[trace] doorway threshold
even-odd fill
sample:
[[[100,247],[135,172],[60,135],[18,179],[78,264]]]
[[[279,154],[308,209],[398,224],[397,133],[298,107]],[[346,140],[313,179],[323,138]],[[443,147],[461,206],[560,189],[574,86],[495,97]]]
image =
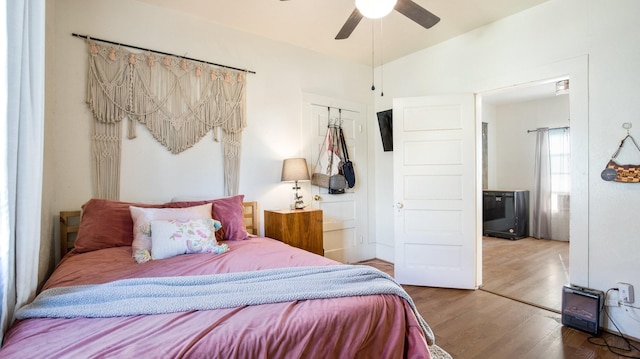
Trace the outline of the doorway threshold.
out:
[[[528,301],[501,294],[484,288],[482,286],[478,288],[478,289],[482,291],[502,297],[508,299],[528,305],[535,307],[555,313],[560,314],[562,314],[560,310],[555,309],[545,306]]]

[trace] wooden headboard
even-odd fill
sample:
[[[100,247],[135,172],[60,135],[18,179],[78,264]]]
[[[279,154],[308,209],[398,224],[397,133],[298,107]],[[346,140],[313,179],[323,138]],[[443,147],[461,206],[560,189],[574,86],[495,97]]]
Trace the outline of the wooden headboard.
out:
[[[61,255],[60,259],[73,248],[75,237],[78,231],[81,211],[61,211],[59,219],[60,221],[60,239],[59,246]],[[251,235],[258,235],[259,229],[260,228],[258,206],[257,202],[253,201],[254,202],[243,202],[244,214],[244,219],[247,231]]]
[[[250,202],[243,202],[244,210],[244,218],[247,231],[249,234],[257,236],[259,232],[260,227],[259,222],[259,218],[258,205],[256,201]]]
[[[81,216],[81,211],[77,210],[75,211],[61,211],[59,219],[60,221],[60,240],[59,244],[60,252],[60,259],[69,251],[73,248],[74,244],[75,236],[78,231],[80,218]]]

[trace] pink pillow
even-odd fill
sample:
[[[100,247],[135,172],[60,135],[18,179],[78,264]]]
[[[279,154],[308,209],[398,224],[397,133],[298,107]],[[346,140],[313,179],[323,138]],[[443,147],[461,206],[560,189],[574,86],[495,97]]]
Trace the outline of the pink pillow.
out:
[[[82,219],[78,231],[74,246],[76,252],[88,252],[106,248],[124,246],[131,246],[133,239],[133,223],[130,212],[129,207],[133,206],[149,208],[159,208],[164,206],[161,204],[147,204],[124,202],[102,199],[91,199],[82,206]]]
[[[211,219],[212,207],[211,203],[201,205],[181,208],[144,208],[132,206],[129,207],[132,220],[133,220],[133,230],[132,255],[138,263],[143,263],[151,259],[152,248],[151,225],[152,221],[163,220],[184,220]]]
[[[224,240],[244,240],[248,238],[248,234],[244,218],[244,207],[243,205],[244,195],[237,195],[236,196],[207,200],[197,201],[175,202],[166,203],[167,207],[173,207],[180,208],[209,203],[213,203],[213,219],[219,220],[222,224],[222,228],[224,235]]]

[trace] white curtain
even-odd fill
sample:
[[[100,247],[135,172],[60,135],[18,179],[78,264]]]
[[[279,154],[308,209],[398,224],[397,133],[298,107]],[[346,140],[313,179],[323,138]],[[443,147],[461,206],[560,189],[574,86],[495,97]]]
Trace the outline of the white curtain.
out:
[[[32,298],[37,290],[40,239],[43,156],[44,100],[44,56],[45,0],[9,0],[1,9],[2,28],[1,41],[7,41],[1,46],[3,64],[2,69],[2,101],[0,110],[5,112],[7,116],[1,116],[0,163],[2,167],[0,182],[0,270],[2,282],[0,286],[2,337],[13,320],[13,312]]]
[[[532,236],[536,238],[542,238],[551,239],[551,180],[550,163],[549,140],[549,132],[548,128],[537,128],[536,150],[534,176],[534,186],[532,196]]]
[[[570,170],[570,130],[567,128],[549,129],[550,171],[551,169],[551,232],[553,235],[552,239],[565,241],[569,241],[570,227],[570,182],[571,177]]]

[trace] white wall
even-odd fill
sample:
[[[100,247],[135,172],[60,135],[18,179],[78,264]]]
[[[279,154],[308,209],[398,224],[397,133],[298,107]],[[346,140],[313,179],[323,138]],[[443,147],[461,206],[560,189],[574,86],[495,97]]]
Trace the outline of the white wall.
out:
[[[533,191],[533,184],[535,158],[536,134],[526,132],[540,127],[558,127],[569,126],[569,109],[568,96],[565,95],[546,99],[499,105],[496,108],[495,144],[496,148],[496,185],[495,189],[519,189]]]
[[[361,104],[373,109],[373,101],[369,93],[371,70],[365,66],[347,63],[309,51],[219,26],[205,20],[131,0],[57,0],[48,4],[47,65],[46,157],[44,193],[45,201],[43,220],[56,217],[59,210],[77,209],[93,195],[90,138],[92,117],[85,103],[87,74],[87,47],[85,41],[70,35],[76,33],[176,54],[255,71],[247,76],[247,127],[243,133],[240,190],[250,200],[258,201],[261,209],[288,207],[291,197],[291,185],[279,182],[283,158],[303,156],[305,144],[301,135],[301,109],[303,92]],[[220,145],[207,136],[193,148],[174,156],[153,139],[146,129],[139,125],[136,140],[122,140],[121,201],[164,202],[175,196],[223,196],[222,160]],[[56,227],[48,222],[43,241],[51,254],[58,249],[50,246]],[[42,255],[44,274],[52,268],[53,260]],[[306,200],[310,198],[308,182],[304,188]],[[359,181],[367,181],[364,175]]]
[[[572,195],[572,216],[579,209],[579,215],[572,217],[571,279],[574,283],[605,291],[615,286],[617,281],[627,281],[640,289],[639,237],[640,223],[637,219],[640,208],[640,192],[638,186],[601,181],[600,173],[624,134],[621,128],[622,122],[633,122],[640,112],[640,103],[636,100],[640,89],[640,52],[637,46],[640,42],[640,25],[637,21],[640,5],[636,0],[551,0],[536,7],[385,65],[384,70],[385,98],[376,98],[376,111],[388,108],[393,98],[463,92],[479,93],[539,79],[527,78],[527,74],[550,74],[557,65],[588,60],[588,86],[588,105],[573,103],[574,97],[586,98],[587,79],[581,79],[577,92],[572,90],[572,122],[572,134],[576,136],[572,145],[572,160],[580,165],[573,173],[580,181],[571,185],[579,194],[575,200]],[[610,313],[622,331],[634,337],[640,337],[639,312],[633,309],[612,308]],[[393,222],[380,220],[392,217],[393,211],[379,204],[376,231],[390,233]],[[393,204],[393,199],[384,193],[393,183],[376,177],[377,188],[375,196]],[[392,257],[393,247],[379,241],[377,253]],[[391,157],[376,157],[376,168],[391,167]]]

